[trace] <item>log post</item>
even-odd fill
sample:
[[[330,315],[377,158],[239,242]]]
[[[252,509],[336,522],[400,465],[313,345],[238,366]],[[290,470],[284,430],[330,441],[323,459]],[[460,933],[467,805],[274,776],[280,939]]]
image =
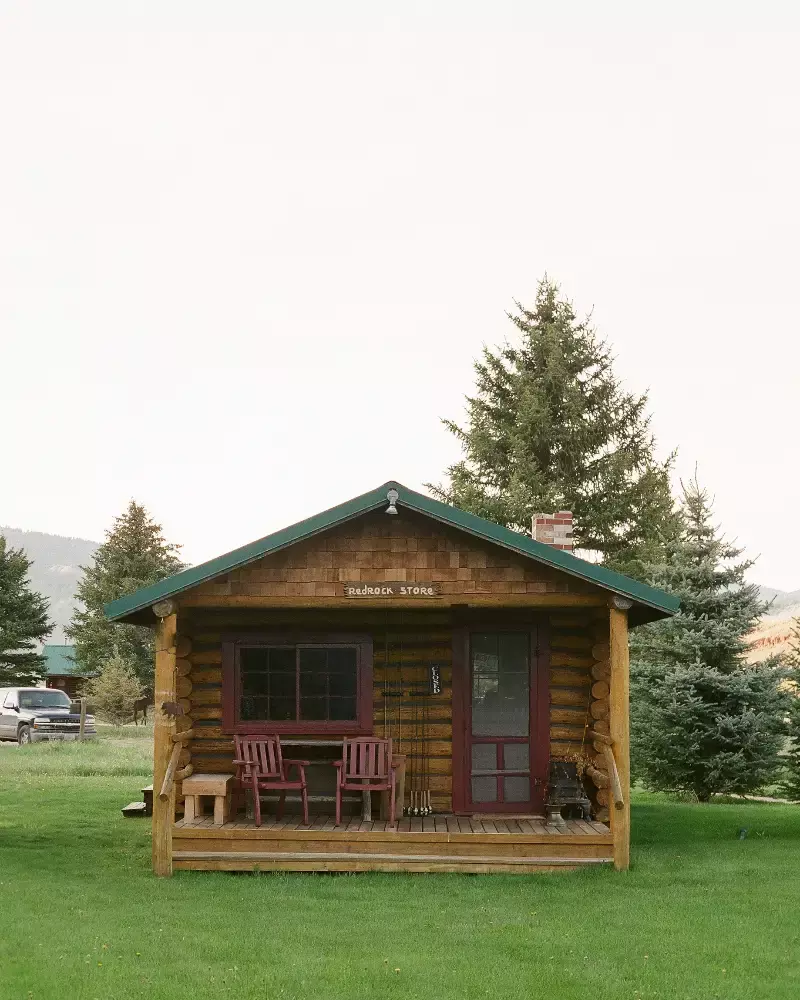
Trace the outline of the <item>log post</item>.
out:
[[[174,720],[162,708],[163,703],[174,703],[176,699],[175,649],[177,617],[174,612],[159,620],[155,636],[154,728],[154,789],[162,789],[173,749]],[[152,823],[152,861],[154,874],[169,877],[172,873],[172,828],[175,810],[175,784],[171,781],[169,794],[165,802],[159,795],[154,795]]]
[[[630,846],[630,769],[629,674],[628,612],[631,602],[621,597],[613,597],[609,612],[610,660],[609,734],[613,744],[622,804],[620,808],[612,809],[610,818],[613,841],[614,864],[617,870],[627,870],[629,866]]]

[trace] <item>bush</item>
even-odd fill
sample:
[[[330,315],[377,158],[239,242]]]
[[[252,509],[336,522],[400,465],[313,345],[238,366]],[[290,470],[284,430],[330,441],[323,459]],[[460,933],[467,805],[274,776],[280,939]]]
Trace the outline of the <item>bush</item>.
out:
[[[130,663],[117,653],[106,662],[98,675],[86,683],[83,694],[91,700],[98,715],[111,723],[120,725],[133,720],[133,707],[135,702],[143,696],[144,690]]]

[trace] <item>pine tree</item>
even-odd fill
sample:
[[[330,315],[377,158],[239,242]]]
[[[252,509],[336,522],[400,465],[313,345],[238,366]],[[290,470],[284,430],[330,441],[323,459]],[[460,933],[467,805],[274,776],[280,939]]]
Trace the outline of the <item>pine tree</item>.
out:
[[[723,538],[713,523],[712,500],[695,480],[683,489],[682,512],[685,526],[667,561],[651,567],[650,582],[680,597],[682,609],[672,618],[639,628],[632,635],[632,681],[631,702],[633,771],[653,790],[689,792],[706,802],[714,792],[751,792],[774,779],[780,768],[780,752],[784,744],[787,695],[783,683],[786,673],[773,658],[759,665],[746,664],[747,637],[766,609],[756,586],[745,582],[753,560],[737,561],[743,550]]]
[[[790,699],[788,718],[788,727],[790,739],[784,762],[785,766],[781,789],[784,795],[793,800],[800,800],[800,618],[794,620],[792,632],[791,651],[785,659],[789,674],[787,688]]]
[[[106,661],[98,674],[87,682],[82,693],[91,701],[94,711],[106,721],[119,725],[129,722],[134,716],[134,704],[143,694],[143,685],[128,662],[117,652]]]
[[[153,632],[148,628],[126,624],[111,623],[104,616],[102,605],[163,579],[182,569],[183,565],[178,556],[180,546],[169,543],[163,538],[161,526],[153,521],[145,507],[131,500],[125,512],[114,520],[112,528],[94,554],[92,565],[82,568],[83,576],[76,593],[84,608],[75,612],[66,633],[75,643],[75,660],[90,674],[98,673],[106,662],[118,654],[130,666],[144,686],[151,686],[153,675]]]
[[[44,658],[37,648],[51,632],[54,626],[49,617],[49,603],[45,597],[31,589],[28,576],[31,563],[26,556],[24,550],[8,548],[4,535],[0,535],[0,685],[34,685],[43,677]]]
[[[486,348],[476,365],[476,395],[467,398],[468,423],[463,429],[450,419],[443,422],[461,443],[465,457],[448,469],[449,485],[430,487],[438,498],[518,531],[529,532],[534,512],[567,509],[574,513],[576,548],[595,552],[608,564],[636,574],[641,559],[650,558],[679,529],[669,482],[673,456],[660,463],[654,456],[655,444],[646,410],[647,396],[625,392],[614,374],[612,353],[586,320],[578,320],[571,304],[560,296],[558,286],[545,278],[539,285],[533,310],[516,303],[518,312],[509,316],[516,329],[516,342],[494,350]]]

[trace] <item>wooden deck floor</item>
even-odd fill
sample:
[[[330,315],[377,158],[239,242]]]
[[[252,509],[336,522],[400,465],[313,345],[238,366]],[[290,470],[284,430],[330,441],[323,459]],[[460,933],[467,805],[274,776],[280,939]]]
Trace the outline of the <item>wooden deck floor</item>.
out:
[[[317,817],[306,827],[298,815],[283,818],[265,817],[261,828],[243,818],[215,827],[210,816],[187,822],[178,819],[173,828],[173,864],[176,869],[217,870],[389,871],[523,872],[549,870],[567,870],[588,864],[602,864],[612,861],[612,837],[606,824],[573,820],[562,826],[552,826],[537,818],[491,819],[439,815],[422,818],[404,817],[393,830],[383,821],[365,822],[356,816],[337,828],[330,816]]]

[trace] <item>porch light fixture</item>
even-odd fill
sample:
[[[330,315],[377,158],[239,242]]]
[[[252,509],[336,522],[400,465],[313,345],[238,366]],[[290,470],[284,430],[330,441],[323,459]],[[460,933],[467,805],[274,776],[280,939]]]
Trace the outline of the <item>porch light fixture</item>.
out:
[[[390,489],[386,495],[389,506],[386,508],[385,513],[391,515],[397,515],[398,511],[396,505],[399,495],[398,491],[394,489]]]

